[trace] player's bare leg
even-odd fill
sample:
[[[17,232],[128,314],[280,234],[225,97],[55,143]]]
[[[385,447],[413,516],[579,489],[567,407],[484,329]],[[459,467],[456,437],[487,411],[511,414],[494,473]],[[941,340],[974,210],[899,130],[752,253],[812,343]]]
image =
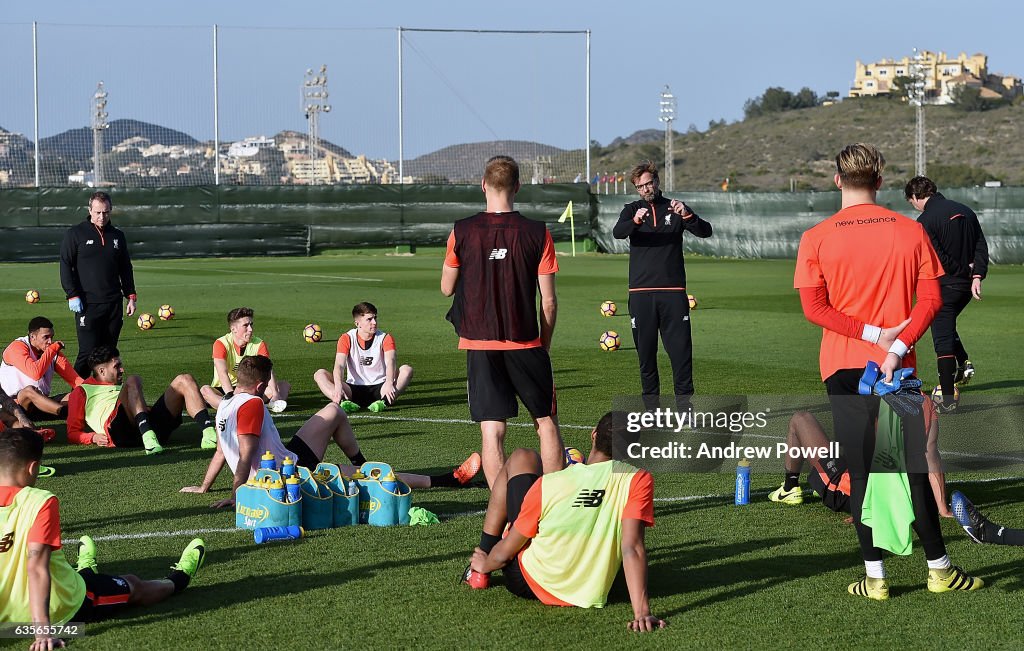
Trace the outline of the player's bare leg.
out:
[[[493,490],[497,477],[506,460],[504,445],[506,430],[506,421],[481,421],[480,426],[482,437],[481,453],[484,473],[489,487]]]
[[[333,401],[335,386],[332,373],[324,369],[318,369],[314,374],[313,378],[318,387],[326,398]],[[352,392],[350,387],[344,380],[341,384],[341,399],[335,402],[339,403],[345,400],[350,400],[352,396]]]
[[[348,418],[344,411],[332,403],[323,408],[309,419],[296,433],[317,457],[322,460],[331,441],[335,443],[349,459],[362,458],[362,454]],[[397,478],[412,488],[421,489],[442,486],[456,487],[467,483],[471,476],[462,481],[453,473],[445,473],[435,476],[410,473],[396,473]],[[343,474],[352,475],[359,467],[352,465],[338,465]]]
[[[120,403],[126,414],[134,420],[141,435],[143,446],[148,454],[158,454],[163,452],[163,447],[148,421],[149,409],[145,401],[141,377],[134,375],[125,377],[119,399]]]
[[[223,399],[223,396],[220,392],[208,385],[204,385],[200,389],[201,396],[210,407],[216,410]]]
[[[413,368],[409,365],[403,365],[399,367],[395,385],[396,389],[396,398],[404,393],[408,387],[413,376]]]
[[[142,413],[148,412],[148,406],[146,405],[143,390],[143,384],[141,378],[136,375],[130,375],[125,377],[119,399],[120,404],[123,406],[128,416],[134,418]]]
[[[544,473],[556,472],[563,469],[565,465],[565,457],[564,446],[556,418],[553,416],[541,418],[535,418],[534,421],[540,443],[540,457],[542,461]]]
[[[20,390],[16,396],[16,400],[22,408],[28,411],[30,407],[34,406],[38,411],[48,414],[56,416],[61,414],[63,403],[44,395],[35,387],[30,386]]]
[[[192,417],[199,426],[203,433],[201,444],[202,449],[216,449],[217,436],[203,396],[194,377],[189,374],[180,374],[174,378],[164,394],[164,403],[171,414],[181,414],[183,409]]]
[[[541,475],[543,470],[540,456],[533,450],[520,448],[513,451],[509,458],[497,475],[491,491],[484,522],[483,531],[500,537],[504,530],[507,520],[507,486],[509,479],[518,475],[525,474]]]
[[[174,594],[174,583],[168,579],[144,580],[134,575],[120,575],[131,587],[131,592],[127,604],[135,606],[148,606],[158,604]]]

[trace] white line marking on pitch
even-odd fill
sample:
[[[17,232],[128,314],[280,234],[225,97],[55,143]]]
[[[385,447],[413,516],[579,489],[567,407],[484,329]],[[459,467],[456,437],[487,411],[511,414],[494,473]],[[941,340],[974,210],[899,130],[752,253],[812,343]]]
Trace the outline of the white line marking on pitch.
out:
[[[228,273],[250,275],[266,275],[278,277],[315,278],[334,280],[362,282],[383,282],[383,280],[378,278],[369,278],[313,274],[303,274],[276,272],[260,271],[246,271],[204,267],[202,270],[217,273]],[[162,270],[183,271],[182,267],[163,266],[155,265],[134,265],[135,270]]]
[[[464,419],[442,419],[430,418],[368,415],[350,415],[349,419],[383,420],[416,422],[438,424],[455,424],[478,425],[475,421]],[[593,426],[589,426],[566,424],[559,424],[560,428],[565,429],[593,430]],[[525,427],[534,428],[533,423],[509,422],[506,425],[514,427]]]
[[[115,540],[130,540],[152,538],[193,537],[203,534],[214,533],[229,533],[247,530],[235,528],[207,528],[176,531],[148,532],[128,534],[114,534],[93,536],[93,540],[97,542]],[[675,496],[654,498],[655,503],[671,503],[733,498],[733,494],[708,494],[706,495],[693,495]],[[988,483],[1006,481],[1018,481],[1024,479],[1024,477],[1008,477],[956,480],[947,483],[955,485],[965,484]],[[441,520],[452,520],[457,518],[479,516],[484,514],[485,510],[475,510],[438,515]],[[67,545],[79,542],[77,538],[68,538],[61,541],[62,545]],[[771,491],[766,490],[752,491],[751,495],[766,495]]]

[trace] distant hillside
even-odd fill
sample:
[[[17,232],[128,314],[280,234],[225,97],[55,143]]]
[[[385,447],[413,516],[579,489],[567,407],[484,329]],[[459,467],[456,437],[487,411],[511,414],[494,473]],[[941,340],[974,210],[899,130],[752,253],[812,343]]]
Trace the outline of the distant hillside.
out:
[[[886,187],[901,187],[914,173],[915,108],[886,98],[848,99],[834,105],[776,113],[694,133],[678,134],[675,139],[675,187],[684,190],[717,190],[725,177],[730,179],[729,191],[788,191],[792,184],[797,190],[833,190],[834,156],[847,144],[862,141],[876,144],[887,159]],[[1024,105],[1010,105],[983,112],[964,112],[952,106],[926,106],[927,173],[942,187],[975,185],[991,179],[1002,181],[1004,185],[1024,185]],[[624,141],[592,150],[592,170],[626,172],[640,160],[649,158],[660,163],[664,160],[663,135],[656,140],[631,145]]]
[[[347,158],[355,157],[348,150],[329,141],[320,139],[320,146],[324,149],[331,152],[340,157]],[[286,130],[278,133],[275,137],[278,140],[285,138],[298,138],[305,139],[308,135],[303,132],[299,132],[291,130]]]
[[[110,151],[111,147],[129,138],[140,136],[146,138],[153,144],[194,146],[199,144],[199,141],[185,133],[164,127],[132,119],[119,119],[111,122],[103,137],[105,151]],[[72,158],[90,158],[93,152],[93,133],[91,128],[83,127],[40,139],[41,151],[51,155]]]
[[[656,142],[663,142],[665,137],[665,130],[653,129],[646,129],[644,130],[639,130],[628,136],[615,138],[608,146],[612,148],[624,145],[635,145]]]
[[[566,151],[556,147],[528,141],[489,141],[449,146],[436,151],[404,162],[404,174],[425,179],[429,182],[473,183],[478,182],[486,162],[490,157],[500,154],[507,154],[521,162],[535,159],[539,156],[556,156]]]

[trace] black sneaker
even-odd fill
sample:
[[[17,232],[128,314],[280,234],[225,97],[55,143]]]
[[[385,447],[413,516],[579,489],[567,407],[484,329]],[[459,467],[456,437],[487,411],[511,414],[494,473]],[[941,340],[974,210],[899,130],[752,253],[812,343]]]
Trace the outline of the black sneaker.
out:
[[[985,528],[989,522],[973,504],[970,500],[959,491],[954,491],[951,498],[952,510],[955,518],[972,540],[977,543],[985,543]]]

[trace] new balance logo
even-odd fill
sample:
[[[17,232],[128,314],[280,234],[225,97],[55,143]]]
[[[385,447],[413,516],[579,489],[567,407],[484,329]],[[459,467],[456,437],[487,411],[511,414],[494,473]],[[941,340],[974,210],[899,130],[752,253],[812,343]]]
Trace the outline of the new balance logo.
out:
[[[503,248],[496,248],[491,251],[488,260],[502,260],[506,258],[507,254],[507,249]]]
[[[90,239],[86,241],[86,245],[90,245],[94,244],[94,240]]]
[[[371,356],[370,356],[360,358],[360,363],[365,366],[373,366],[375,357]]]
[[[13,547],[14,535],[13,531],[7,534],[2,538],[0,538],[0,553],[6,553]]]
[[[601,506],[606,491],[602,489],[583,489],[579,494],[573,504],[573,508],[581,507],[590,508],[595,508]]]

